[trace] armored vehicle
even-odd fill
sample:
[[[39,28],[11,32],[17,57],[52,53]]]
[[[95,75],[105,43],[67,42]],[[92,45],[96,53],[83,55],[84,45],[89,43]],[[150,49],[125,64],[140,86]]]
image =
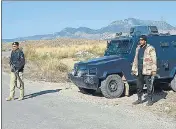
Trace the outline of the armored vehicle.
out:
[[[110,40],[107,44],[107,49],[106,49],[103,57],[91,59],[87,61],[83,62],[79,62],[74,64],[74,68],[72,72],[67,75],[73,83],[79,88],[81,92],[86,93],[94,93],[95,91],[100,89],[103,95],[107,98],[117,98],[121,96],[126,91],[125,84],[130,87],[136,83],[136,77],[131,74],[131,69],[133,60],[135,55],[135,51],[137,46],[139,42],[139,36],[143,34],[143,35],[147,35],[148,44],[149,44],[155,47],[157,56],[157,67],[158,65],[157,74],[157,78],[154,80],[158,83],[165,83],[170,84],[170,87],[176,92],[176,35],[169,35],[159,34],[156,26],[135,26],[130,29],[130,35],[125,37],[119,36],[116,38]]]

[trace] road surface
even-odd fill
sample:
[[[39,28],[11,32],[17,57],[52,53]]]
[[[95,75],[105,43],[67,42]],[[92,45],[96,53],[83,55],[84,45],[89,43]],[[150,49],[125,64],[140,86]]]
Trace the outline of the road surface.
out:
[[[149,112],[138,112],[137,110],[133,110],[133,108],[128,108],[121,106],[115,107],[101,106],[95,103],[89,103],[85,101],[78,100],[69,96],[64,95],[59,93],[63,90],[62,86],[60,89],[55,86],[52,87],[52,84],[48,83],[38,82],[32,82],[25,79],[25,91],[26,99],[22,101],[16,101],[18,100],[10,101],[5,101],[5,99],[9,94],[9,81],[10,79],[8,73],[2,73],[2,129],[147,129],[176,129],[176,121],[174,124],[174,121],[159,117]],[[19,93],[16,89],[16,97],[18,97]]]

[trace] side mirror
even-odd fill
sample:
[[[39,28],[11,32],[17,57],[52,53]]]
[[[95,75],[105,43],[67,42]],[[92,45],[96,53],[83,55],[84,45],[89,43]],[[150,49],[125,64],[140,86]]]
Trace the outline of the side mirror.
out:
[[[109,47],[110,41],[107,41],[107,49]]]
[[[107,44],[110,44],[110,41],[107,41]]]
[[[107,41],[107,47],[109,45],[110,41]]]

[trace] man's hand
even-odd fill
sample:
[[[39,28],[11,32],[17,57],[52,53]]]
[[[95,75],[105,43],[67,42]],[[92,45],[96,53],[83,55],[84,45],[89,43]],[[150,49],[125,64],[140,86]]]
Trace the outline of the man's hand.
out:
[[[156,74],[156,72],[154,70],[152,73],[152,76],[155,76]]]

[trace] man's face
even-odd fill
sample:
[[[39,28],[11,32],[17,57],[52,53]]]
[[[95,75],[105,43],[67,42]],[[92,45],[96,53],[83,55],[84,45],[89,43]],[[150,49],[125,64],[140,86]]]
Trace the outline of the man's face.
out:
[[[146,44],[146,41],[140,38],[140,45],[142,46]]]
[[[14,51],[18,49],[20,47],[16,45],[12,45],[12,50]]]

